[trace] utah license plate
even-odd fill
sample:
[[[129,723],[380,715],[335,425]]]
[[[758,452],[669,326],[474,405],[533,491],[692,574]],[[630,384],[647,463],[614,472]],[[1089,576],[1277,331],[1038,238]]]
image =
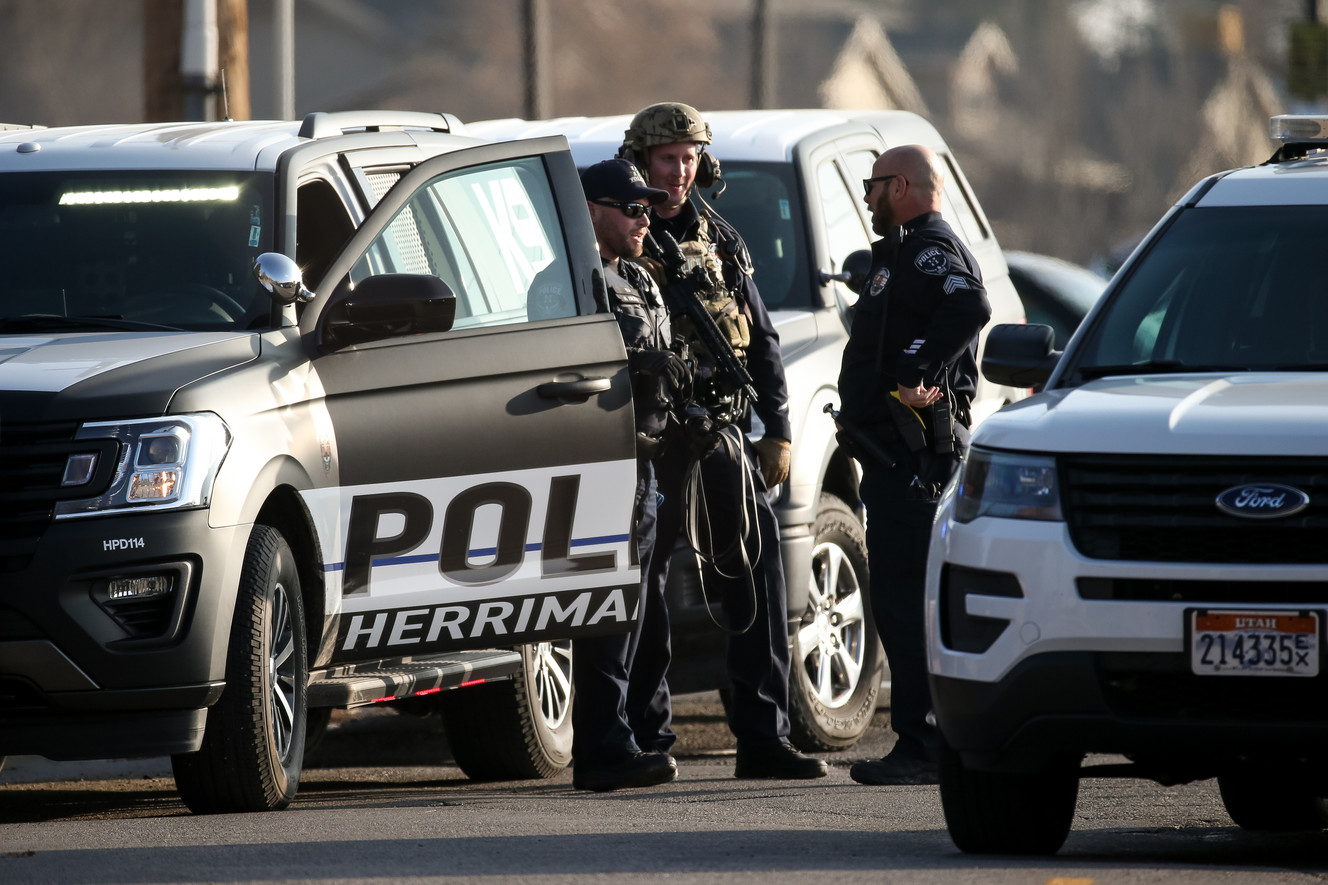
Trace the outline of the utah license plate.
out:
[[[1319,614],[1313,611],[1247,611],[1189,610],[1189,646],[1193,673],[1205,675],[1255,675],[1315,677],[1319,671]]]

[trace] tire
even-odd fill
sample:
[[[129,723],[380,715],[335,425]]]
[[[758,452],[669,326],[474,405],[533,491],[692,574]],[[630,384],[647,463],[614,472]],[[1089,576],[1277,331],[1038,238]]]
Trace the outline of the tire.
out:
[[[1323,829],[1328,822],[1328,801],[1314,795],[1314,791],[1303,782],[1298,783],[1283,773],[1250,771],[1221,775],[1217,779],[1223,804],[1233,821],[1243,829],[1254,831],[1315,831]]]
[[[868,568],[864,526],[838,497],[826,494],[821,496],[814,528],[814,542],[807,608],[792,640],[789,693],[790,737],[795,746],[808,751],[825,751],[847,748],[858,742],[869,727],[877,705],[885,660],[868,605]]]
[[[291,548],[277,529],[257,524],[246,551],[227,652],[226,686],[220,699],[209,711],[201,750],[171,757],[176,786],[184,802],[195,814],[278,810],[289,805],[297,793],[306,736],[307,644],[298,570]]]
[[[511,679],[445,692],[438,700],[449,743],[456,763],[471,780],[484,781],[548,778],[565,769],[571,761],[572,725],[571,642],[540,642],[522,647],[523,671]]]
[[[1072,823],[1078,788],[1078,761],[1070,759],[1055,760],[1038,773],[1018,773],[978,771],[965,768],[957,751],[942,745],[939,766],[940,795],[947,827],[954,843],[962,852],[978,854],[1049,855],[1056,853],[1065,841]]]

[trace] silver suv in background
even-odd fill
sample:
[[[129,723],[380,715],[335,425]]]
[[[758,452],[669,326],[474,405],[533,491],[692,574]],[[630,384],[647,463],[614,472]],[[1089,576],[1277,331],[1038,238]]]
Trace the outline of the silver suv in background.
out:
[[[883,657],[867,607],[866,551],[856,465],[836,444],[833,423],[823,410],[826,403],[838,403],[837,378],[856,295],[850,284],[849,256],[868,249],[873,238],[861,188],[876,157],[890,146],[925,143],[939,154],[948,168],[943,213],[979,259],[997,323],[1023,322],[1023,308],[1009,279],[1002,252],[977,199],[951,151],[935,128],[916,114],[894,111],[773,110],[702,112],[713,131],[712,153],[722,166],[722,184],[700,196],[737,229],[748,245],[755,267],[755,281],[779,333],[788,382],[793,438],[791,475],[787,483],[772,492],[781,530],[793,656],[789,702],[794,742],[803,750],[830,750],[854,745],[871,721],[882,679]],[[723,635],[711,620],[690,551],[682,550],[671,572],[669,592],[674,654],[669,682],[676,694],[724,687]],[[508,119],[467,123],[469,131],[492,139],[565,134],[580,168],[616,155],[631,118],[626,115],[529,121]],[[1026,390],[982,381],[972,411],[977,422],[1026,394]]]

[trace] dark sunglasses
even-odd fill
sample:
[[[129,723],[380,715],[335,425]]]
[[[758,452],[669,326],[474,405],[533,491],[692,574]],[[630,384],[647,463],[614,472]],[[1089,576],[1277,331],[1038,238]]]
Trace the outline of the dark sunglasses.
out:
[[[648,207],[642,204],[633,202],[621,202],[605,200],[594,200],[593,202],[599,205],[615,208],[623,212],[623,214],[632,219],[640,218],[646,214]]]
[[[868,178],[863,180],[864,192],[864,196],[869,195],[872,190],[874,182],[884,182],[897,177],[903,177],[899,174],[892,174],[888,175]]]

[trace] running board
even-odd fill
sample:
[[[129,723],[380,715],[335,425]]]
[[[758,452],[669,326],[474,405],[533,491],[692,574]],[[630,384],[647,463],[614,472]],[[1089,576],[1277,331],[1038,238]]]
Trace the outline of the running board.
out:
[[[339,666],[311,673],[307,696],[309,708],[353,706],[439,692],[469,684],[510,678],[522,670],[522,655],[516,650],[490,649],[461,652],[425,658],[409,658],[387,663]]]

